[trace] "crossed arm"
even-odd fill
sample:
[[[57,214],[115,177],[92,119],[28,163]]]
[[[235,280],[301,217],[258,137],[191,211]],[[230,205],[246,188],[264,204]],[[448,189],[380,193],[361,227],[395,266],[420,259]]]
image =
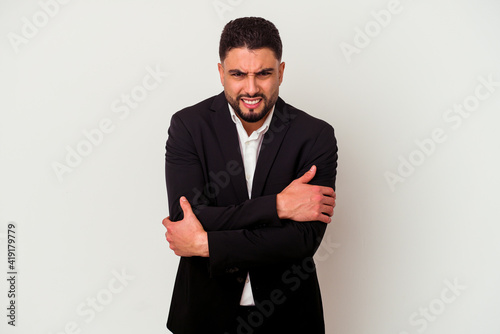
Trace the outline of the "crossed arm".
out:
[[[307,184],[314,178],[316,171],[316,166],[312,166],[304,175],[293,181],[280,193],[276,197],[276,208],[277,214],[280,219],[286,219],[298,222],[319,221],[323,223],[330,223],[334,211],[336,195],[333,188]],[[166,238],[176,255],[189,257],[196,256],[209,257],[209,252],[208,235],[193,211],[190,204],[184,196],[180,200],[180,205],[184,215],[184,219],[174,222],[168,217],[163,220],[163,224],[167,230],[165,234]]]
[[[317,134],[316,141],[302,161],[303,170],[298,172],[297,178],[278,194],[270,195],[249,199],[237,205],[218,206],[214,203],[200,203],[194,190],[203,188],[206,182],[202,164],[196,147],[203,146],[199,139],[188,130],[181,119],[174,115],[171,122],[167,144],[166,169],[167,186],[171,216],[164,219],[163,224],[167,228],[166,237],[171,249],[178,255],[187,257],[196,256],[209,257],[211,273],[223,272],[228,265],[249,266],[297,259],[313,255],[319,244],[332,215],[335,204],[335,193],[333,189],[335,180],[337,160],[337,148],[333,129],[329,126],[324,126]],[[315,164],[309,171],[304,170]]]

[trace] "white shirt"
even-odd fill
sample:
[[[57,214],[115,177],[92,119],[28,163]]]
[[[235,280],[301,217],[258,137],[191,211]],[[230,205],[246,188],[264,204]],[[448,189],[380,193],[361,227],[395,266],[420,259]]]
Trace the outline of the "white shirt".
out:
[[[249,137],[241,122],[241,121],[235,113],[230,104],[229,107],[230,113],[233,121],[236,125],[245,173],[248,195],[250,199],[251,197],[252,188],[257,159],[260,151],[265,133],[268,131],[274,111],[274,106],[261,127],[253,132],[252,132]],[[240,302],[240,305],[255,305],[251,285],[249,274],[247,272],[247,277],[245,283]]]

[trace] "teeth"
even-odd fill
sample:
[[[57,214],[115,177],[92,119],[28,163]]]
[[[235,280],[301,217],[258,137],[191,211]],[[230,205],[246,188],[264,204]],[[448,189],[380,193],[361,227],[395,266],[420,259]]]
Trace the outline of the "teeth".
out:
[[[247,104],[253,105],[258,103],[261,101],[259,100],[251,100],[253,101],[243,99],[243,101]]]

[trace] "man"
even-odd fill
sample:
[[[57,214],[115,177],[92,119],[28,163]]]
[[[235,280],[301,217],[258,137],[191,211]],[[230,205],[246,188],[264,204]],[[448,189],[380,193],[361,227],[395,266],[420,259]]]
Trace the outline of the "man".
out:
[[[312,257],[319,245],[333,213],[335,202],[334,188],[337,162],[337,147],[332,126],[287,104],[278,96],[285,66],[281,61],[282,45],[278,31],[272,23],[261,18],[241,18],[227,23],[221,35],[219,73],[224,92],[174,114],[171,120],[166,148],[166,177],[170,214],[163,222],[167,229],[166,236],[172,250],[181,257],[172,298],[167,326],[174,334],[235,333],[324,333],[324,321],[320,291]]]

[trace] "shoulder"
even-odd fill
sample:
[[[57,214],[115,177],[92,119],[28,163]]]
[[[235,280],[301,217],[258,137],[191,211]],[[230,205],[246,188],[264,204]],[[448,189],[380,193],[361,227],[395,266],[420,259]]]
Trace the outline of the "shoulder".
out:
[[[319,118],[315,117],[308,113],[289,104],[280,99],[275,112],[277,117],[283,119],[287,118],[289,122],[290,130],[293,132],[299,132],[303,134],[308,134],[313,137],[320,135],[321,133],[330,132],[333,134],[333,127],[327,122]]]
[[[174,126],[175,127],[181,125],[192,131],[198,131],[213,127],[215,114],[223,114],[226,109],[229,116],[229,113],[226,100],[223,91],[222,93],[208,98],[195,104],[182,109],[174,113],[171,118],[170,127]]]
[[[215,95],[193,105],[184,108],[174,113],[173,117],[183,119],[196,119],[200,117],[206,116],[211,111],[211,107],[216,99],[219,95]]]

